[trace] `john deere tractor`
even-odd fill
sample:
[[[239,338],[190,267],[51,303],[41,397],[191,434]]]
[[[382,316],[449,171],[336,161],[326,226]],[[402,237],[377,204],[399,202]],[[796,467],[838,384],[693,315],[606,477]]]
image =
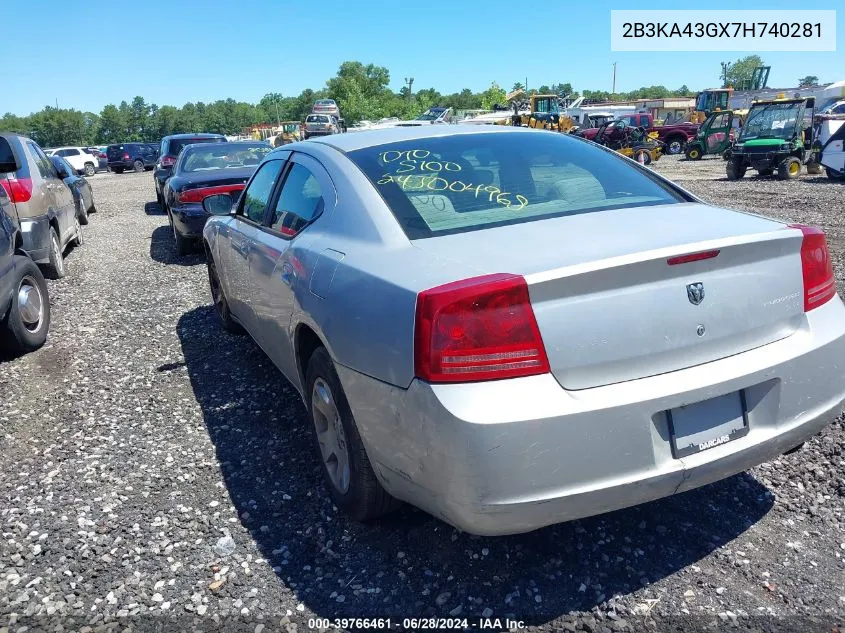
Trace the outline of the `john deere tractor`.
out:
[[[742,178],[749,167],[756,170],[760,176],[768,176],[775,173],[779,179],[794,179],[800,175],[802,165],[806,165],[809,174],[822,173],[818,160],[818,147],[814,142],[813,119],[815,102],[814,98],[780,99],[753,102],[741,131],[733,146],[727,150],[726,174],[729,181]]]
[[[514,113],[511,117],[510,124],[516,126],[524,126],[567,133],[573,129],[574,123],[571,117],[561,113],[559,107],[559,96],[552,94],[543,95],[533,94],[529,96],[529,113],[520,113],[516,101],[514,108]]]
[[[700,160],[705,154],[720,154],[727,158],[726,152],[730,147],[734,139],[734,131],[748,112],[741,110],[724,110],[711,113],[700,126],[695,138],[686,145],[685,155],[688,160]]]

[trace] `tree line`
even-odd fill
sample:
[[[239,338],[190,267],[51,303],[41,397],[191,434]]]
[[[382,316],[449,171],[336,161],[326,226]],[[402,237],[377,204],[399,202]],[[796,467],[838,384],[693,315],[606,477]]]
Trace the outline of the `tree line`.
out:
[[[7,113],[0,120],[0,131],[17,132],[31,137],[44,147],[67,145],[96,145],[133,141],[157,142],[163,137],[171,134],[202,131],[232,135],[256,124],[304,120],[316,99],[331,98],[336,100],[347,124],[365,120],[377,120],[385,117],[414,118],[433,106],[440,105],[460,110],[487,110],[506,105],[506,91],[494,82],[485,91],[475,92],[467,88],[451,94],[442,94],[432,87],[410,92],[406,86],[398,92],[391,91],[389,70],[385,67],[348,60],[343,63],[336,74],[319,90],[305,89],[297,96],[285,96],[279,93],[267,93],[257,104],[229,99],[206,103],[187,103],[182,106],[148,104],[141,95],[117,105],[107,104],[98,114],[49,106],[25,117]],[[583,90],[579,95],[594,101],[666,98],[674,96],[695,96],[686,85],[672,91],[660,84],[627,92],[611,94],[605,91]],[[732,81],[738,81],[763,62],[758,56],[749,56],[732,65]],[[579,96],[570,83],[556,83],[528,91],[530,93],[553,94],[573,98]],[[521,83],[514,83],[513,89],[524,89]]]

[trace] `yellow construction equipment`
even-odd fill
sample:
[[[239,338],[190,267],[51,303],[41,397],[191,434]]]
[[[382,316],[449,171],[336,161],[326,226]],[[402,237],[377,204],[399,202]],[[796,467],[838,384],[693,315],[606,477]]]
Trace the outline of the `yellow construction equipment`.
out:
[[[531,94],[529,98],[529,107],[528,112],[518,112],[517,102],[513,100],[514,106],[514,114],[508,119],[496,122],[496,124],[503,125],[523,126],[560,132],[569,133],[575,126],[573,119],[566,115],[560,113],[558,100],[559,96],[555,94]],[[519,92],[510,98],[521,96]]]

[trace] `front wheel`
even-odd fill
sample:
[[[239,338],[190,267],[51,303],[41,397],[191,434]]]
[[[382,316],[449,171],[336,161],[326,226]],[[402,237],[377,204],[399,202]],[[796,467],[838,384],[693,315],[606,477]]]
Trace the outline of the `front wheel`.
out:
[[[321,469],[333,502],[355,521],[367,521],[383,515],[397,508],[400,503],[386,492],[376,477],[361,439],[349,405],[330,357],[325,348],[320,347],[311,356],[307,363],[306,380],[306,395],[316,453],[321,463]]]
[[[694,145],[687,148],[685,155],[688,160],[699,160],[702,158],[702,154],[701,150],[698,145]]]
[[[729,181],[737,180],[742,178],[745,174],[747,169],[746,165],[736,160],[732,159],[727,161],[726,168],[726,174]]]
[[[641,150],[635,154],[634,159],[638,162],[644,165],[648,165],[652,162],[651,153],[645,150]]]
[[[223,329],[230,333],[237,334],[245,333],[243,329],[232,316],[226,297],[220,282],[215,263],[210,253],[207,253],[207,265],[210,289],[215,310],[221,322]]]
[[[84,172],[86,176],[92,176],[96,173],[96,169],[94,165],[91,163],[85,163],[84,168]]]
[[[800,175],[801,162],[795,156],[789,156],[780,162],[777,168],[778,178],[782,180],[795,179]]]
[[[40,269],[26,256],[14,256],[20,265],[14,282],[10,308],[1,326],[0,340],[5,348],[15,353],[27,353],[40,348],[46,341],[50,323],[50,306],[46,283]]]

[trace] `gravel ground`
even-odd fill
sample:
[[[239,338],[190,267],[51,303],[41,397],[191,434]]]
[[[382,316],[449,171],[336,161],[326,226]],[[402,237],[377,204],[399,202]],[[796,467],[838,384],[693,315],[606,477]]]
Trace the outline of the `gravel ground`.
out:
[[[177,258],[166,218],[155,204],[151,174],[101,174],[91,178],[98,210],[87,229],[87,243],[68,256],[69,277],[49,284],[54,318],[47,346],[19,359],[0,359],[0,384],[3,469],[0,473],[0,628],[0,632],[30,630],[251,630],[309,631],[309,618],[391,617],[395,628],[404,618],[434,615],[466,617],[473,629],[480,616],[516,620],[542,631],[692,630],[696,629],[835,631],[845,618],[845,425],[839,419],[800,451],[714,485],[658,502],[508,538],[479,538],[464,534],[410,507],[371,527],[348,522],[327,500],[306,431],[304,411],[293,390],[249,338],[224,334],[211,310],[203,256]],[[724,163],[716,157],[695,164],[665,156],[655,168],[711,202],[822,226],[829,234],[841,283],[845,267],[844,187],[815,176],[788,183],[751,177],[731,184],[724,179]]]

